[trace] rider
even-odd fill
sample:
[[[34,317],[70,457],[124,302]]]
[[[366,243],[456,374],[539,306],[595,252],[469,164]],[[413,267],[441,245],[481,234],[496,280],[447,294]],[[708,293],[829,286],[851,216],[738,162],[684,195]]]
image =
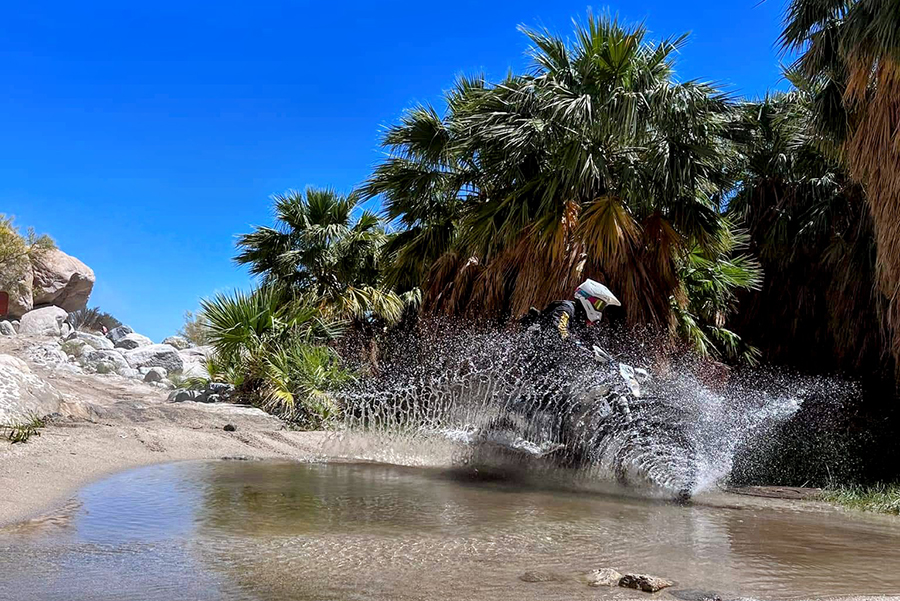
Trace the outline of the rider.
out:
[[[608,306],[621,306],[620,302],[607,287],[591,279],[587,279],[576,289],[573,300],[560,300],[550,303],[542,313],[533,308],[524,322],[529,332],[541,332],[557,340],[567,340],[572,336],[577,340],[586,330],[586,328],[601,320],[603,310]]]

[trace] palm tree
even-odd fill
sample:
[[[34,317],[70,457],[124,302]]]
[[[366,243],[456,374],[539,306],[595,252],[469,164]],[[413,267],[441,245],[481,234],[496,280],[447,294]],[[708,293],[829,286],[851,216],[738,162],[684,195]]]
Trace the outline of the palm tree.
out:
[[[423,105],[408,112],[383,138],[392,155],[378,167],[362,190],[366,196],[382,195],[387,217],[406,227],[389,245],[397,271],[425,290],[426,305],[448,312],[516,316],[568,295],[588,276],[608,283],[622,299],[630,323],[674,329],[679,315],[671,307],[685,307],[688,301],[679,280],[679,267],[695,249],[713,255],[730,225],[720,216],[720,190],[728,188],[736,166],[734,147],[727,136],[732,113],[728,99],[706,83],[673,81],[674,55],[686,39],[682,36],[650,44],[644,26],[624,26],[611,17],[589,15],[585,24],[577,24],[571,42],[545,31],[522,29],[532,44],[532,71],[491,85],[482,78],[462,78],[447,96],[445,114]]]
[[[351,376],[343,368],[337,352],[328,345],[340,336],[343,324],[324,317],[318,307],[309,304],[301,297],[294,297],[289,289],[282,286],[267,285],[249,293],[238,292],[223,294],[202,301],[202,322],[215,353],[207,362],[208,379],[190,383],[204,385],[208,380],[229,382],[245,398],[301,426],[319,427],[339,413],[339,407],[332,393]]]
[[[356,194],[340,195],[333,190],[308,188],[304,194],[293,191],[274,197],[276,227],[258,227],[251,233],[240,236],[238,240],[239,253],[235,259],[238,264],[249,265],[251,274],[261,277],[264,285],[286,287],[292,294],[302,296],[320,307],[323,313],[339,318],[361,319],[374,315],[393,321],[399,318],[404,303],[395,293],[383,286],[382,267],[383,248],[388,237],[381,219],[373,212],[362,210],[354,220],[353,212],[359,208],[360,197]]]
[[[821,130],[831,135],[853,177],[864,184],[872,219],[877,246],[878,288],[887,300],[887,320],[893,335],[889,344],[895,359],[900,359],[900,202],[900,5],[894,0],[792,0],[787,10],[782,41],[785,47],[801,53],[796,66],[806,77],[819,84],[815,107],[816,122]]]
[[[762,292],[743,295],[741,312],[734,326],[751,342],[760,347],[770,360],[781,360],[813,371],[850,370],[857,374],[891,371],[881,352],[885,348],[882,297],[876,291],[875,246],[871,220],[861,186],[852,180],[838,159],[823,146],[815,124],[822,83],[811,84],[795,73],[787,74],[797,87],[792,91],[742,105],[743,153],[747,164],[729,208],[731,216],[748,227],[751,251],[760,258],[766,276]]]

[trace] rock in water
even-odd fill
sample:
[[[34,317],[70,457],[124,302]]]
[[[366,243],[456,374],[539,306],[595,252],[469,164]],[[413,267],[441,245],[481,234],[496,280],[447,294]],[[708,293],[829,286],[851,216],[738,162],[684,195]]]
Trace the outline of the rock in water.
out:
[[[0,335],[7,336],[15,336],[17,333],[13,325],[9,321],[3,320],[5,321],[0,321]]]
[[[133,330],[129,326],[123,325],[115,328],[111,330],[106,334],[106,338],[114,344],[118,342],[122,338],[129,334],[133,333]]]
[[[163,344],[167,344],[174,347],[180,351],[185,350],[192,347],[193,345],[188,339],[182,336],[177,335],[173,336],[170,336],[163,340]]]
[[[50,385],[33,374],[25,362],[9,355],[0,355],[0,424],[15,424],[25,422],[36,416],[42,417],[59,411],[61,396]]]
[[[118,339],[115,343],[115,347],[120,349],[131,350],[142,347],[152,345],[153,341],[145,336],[132,332]]]
[[[142,367],[160,367],[165,368],[168,374],[182,371],[184,366],[184,361],[175,348],[169,345],[161,344],[153,344],[125,352],[125,358],[132,368],[139,369]]]
[[[617,586],[622,578],[622,574],[611,568],[603,568],[601,569],[593,570],[584,576],[588,585],[592,587]]]
[[[53,306],[48,306],[30,311],[22,316],[19,330],[19,334],[26,335],[39,335],[59,337],[61,334],[61,327],[68,315],[67,311],[59,307]]]
[[[661,578],[643,574],[627,574],[620,579],[619,584],[620,587],[640,590],[644,592],[653,593],[657,592],[665,588],[673,586],[673,582]]]
[[[35,305],[51,304],[62,308],[69,312],[85,309],[95,282],[95,276],[93,271],[81,261],[57,249],[53,249],[39,254],[32,259],[33,271],[33,296]]]

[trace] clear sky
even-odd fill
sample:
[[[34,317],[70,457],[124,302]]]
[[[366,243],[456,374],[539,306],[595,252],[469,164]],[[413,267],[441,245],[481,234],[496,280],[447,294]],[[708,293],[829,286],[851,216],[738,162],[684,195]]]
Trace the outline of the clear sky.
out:
[[[235,235],[271,221],[269,195],[293,188],[332,186],[346,192],[363,180],[381,156],[379,132],[415,102],[435,102],[458,74],[484,72],[493,80],[526,67],[527,40],[515,29],[519,23],[569,33],[571,18],[584,16],[589,5],[576,1],[331,2],[221,1],[211,2],[159,0],[144,3],[98,0],[78,1],[6,2],[0,12],[0,212],[17,216],[18,223],[52,235],[62,249],[92,266],[98,279],[91,302],[158,341],[181,326],[183,312],[213,292],[251,285],[246,273],[232,264]],[[679,78],[713,80],[737,95],[756,96],[782,86],[776,43],[783,6],[782,0],[635,0],[592,5],[596,12],[608,7],[626,21],[645,21],[654,38],[693,32],[677,64]]]

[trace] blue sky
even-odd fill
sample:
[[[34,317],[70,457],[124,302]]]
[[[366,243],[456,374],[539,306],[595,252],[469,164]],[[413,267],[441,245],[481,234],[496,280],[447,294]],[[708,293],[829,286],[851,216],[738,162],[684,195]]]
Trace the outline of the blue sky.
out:
[[[527,66],[525,38],[515,29],[520,23],[568,33],[572,17],[583,17],[589,5],[572,1],[318,2],[237,1],[124,3],[120,1],[6,3],[0,15],[0,212],[15,215],[18,223],[52,235],[61,248],[94,268],[98,280],[91,302],[157,340],[179,328],[184,312],[215,291],[251,285],[247,273],[232,264],[235,235],[271,221],[269,195],[293,188],[330,185],[346,192],[363,180],[382,155],[377,142],[383,128],[416,102],[436,102],[457,74],[483,72],[494,79]],[[781,0],[680,1],[645,0],[591,5],[597,12],[607,7],[626,21],[645,21],[654,38],[692,32],[678,62],[679,78],[713,80],[737,95],[756,96],[782,86],[776,42],[783,5]]]

